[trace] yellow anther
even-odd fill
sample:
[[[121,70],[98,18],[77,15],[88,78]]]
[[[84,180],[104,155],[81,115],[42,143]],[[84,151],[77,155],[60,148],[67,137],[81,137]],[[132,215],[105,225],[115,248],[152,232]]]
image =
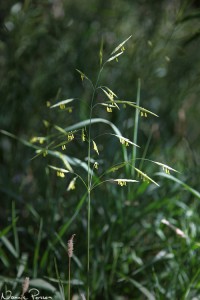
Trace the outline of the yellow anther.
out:
[[[85,133],[84,134],[84,129],[82,129],[82,133],[81,137],[83,142],[86,140]]]
[[[111,113],[112,112],[112,108],[110,107],[108,107],[106,108],[107,112]]]
[[[94,164],[94,168],[97,169],[98,169],[98,163],[96,161]]]
[[[68,141],[72,141],[74,138],[74,134],[73,133],[69,133],[67,139],[68,137]]]
[[[65,109],[65,104],[60,104],[60,109],[63,110]]]

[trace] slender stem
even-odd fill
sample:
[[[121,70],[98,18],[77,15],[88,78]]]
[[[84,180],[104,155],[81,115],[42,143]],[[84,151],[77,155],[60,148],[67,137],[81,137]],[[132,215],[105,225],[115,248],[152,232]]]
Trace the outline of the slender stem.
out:
[[[133,136],[133,141],[136,145],[137,143],[138,131],[139,115],[139,110],[137,109],[136,108],[135,115],[134,129]],[[140,104],[140,92],[141,82],[140,77],[138,80],[137,95],[136,103],[138,107]],[[133,165],[135,168],[135,163],[137,152],[137,147],[133,147],[132,155]],[[132,169],[132,174],[130,175],[134,176],[135,169],[133,167]]]
[[[139,170],[140,168],[142,171],[143,164],[146,159],[145,158],[149,147],[152,136],[152,132],[153,134],[152,130],[148,138],[144,151],[142,155],[141,161],[139,166]]]
[[[90,120],[88,132],[88,204],[87,223],[87,300],[89,300],[90,290],[90,232],[91,214],[91,192],[92,178],[92,174],[90,174],[91,155],[91,125],[92,119],[93,103],[95,98],[95,94],[97,89],[97,86],[99,81],[100,75],[103,69],[103,67],[102,67],[99,72],[98,75],[95,86],[94,85],[90,106],[90,114],[89,118]]]
[[[69,257],[69,268],[68,273],[69,271],[68,276],[68,300],[70,300],[70,296],[71,282],[71,276],[70,272],[71,266],[71,257]]]
[[[90,230],[91,214],[91,194],[89,191],[88,196],[88,212],[87,233],[88,237],[87,242],[87,300],[89,300],[90,290]]]

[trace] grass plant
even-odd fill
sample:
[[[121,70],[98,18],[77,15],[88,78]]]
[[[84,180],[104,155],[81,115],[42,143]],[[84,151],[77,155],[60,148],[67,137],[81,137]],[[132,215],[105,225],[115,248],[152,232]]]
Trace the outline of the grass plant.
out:
[[[115,48],[108,57],[104,59],[103,42],[101,42],[99,54],[99,68],[95,81],[91,80],[87,75],[78,69],[81,80],[91,91],[90,99],[81,99],[85,106],[88,117],[69,124],[61,125],[44,119],[44,126],[48,134],[33,137],[28,141],[4,130],[0,131],[5,135],[18,140],[35,151],[34,159],[42,156],[46,161],[46,172],[67,183],[66,192],[73,194],[77,190],[79,200],[74,209],[73,215],[63,222],[56,233],[51,238],[43,253],[39,263],[39,254],[41,247],[44,222],[41,217],[33,259],[33,277],[37,278],[39,266],[45,268],[48,264],[50,252],[56,251],[57,246],[65,245],[62,239],[66,236],[69,231],[70,227],[81,213],[85,203],[87,203],[87,236],[86,257],[87,283],[84,282],[87,300],[95,298],[95,288],[99,281],[94,279],[98,277],[98,265],[95,264],[92,246],[95,242],[94,238],[101,240],[107,233],[107,239],[103,239],[102,247],[106,255],[105,264],[101,270],[105,300],[110,298],[109,289],[117,279],[119,285],[125,282],[130,290],[132,286],[148,299],[155,299],[155,294],[161,299],[164,290],[155,287],[161,285],[154,270],[155,292],[150,287],[150,282],[146,285],[146,281],[140,279],[147,269],[163,259],[170,259],[169,252],[177,256],[178,252],[166,249],[157,253],[158,249],[156,243],[152,247],[150,238],[152,233],[148,237],[140,254],[142,256],[146,252],[148,262],[144,265],[142,260],[132,248],[139,244],[145,236],[145,231],[136,232],[138,228],[134,228],[131,221],[133,210],[128,211],[128,206],[133,207],[135,204],[134,221],[139,223],[149,213],[156,211],[168,202],[163,195],[161,202],[147,203],[146,207],[130,200],[137,197],[146,191],[150,194],[151,190],[158,187],[159,183],[144,169],[148,163],[164,171],[159,173],[160,177],[165,177],[184,187],[194,195],[199,197],[199,193],[169,173],[177,171],[166,164],[146,158],[146,150],[140,159],[137,154],[139,125],[140,116],[145,119],[149,116],[158,117],[152,111],[141,106],[141,82],[139,78],[136,96],[136,101],[120,99],[107,85],[102,84],[103,71],[107,65],[117,63],[125,52],[125,48],[131,40],[130,36]],[[111,216],[106,216],[107,205],[102,203],[100,212],[93,207],[97,197],[96,190],[102,188],[107,183],[113,186],[112,193],[117,199],[115,206],[117,213]],[[105,118],[105,113],[109,116],[113,113],[119,113],[128,109],[133,109],[134,119],[132,123],[132,139],[123,134],[120,129],[111,121]],[[14,204],[12,210],[12,226],[14,238],[14,247],[5,236],[12,228],[6,227],[3,232],[2,242],[17,260],[20,255],[19,234],[16,227],[17,216]],[[56,110],[57,115],[61,113],[68,117],[79,104],[79,99],[75,98],[60,100],[53,104],[47,103],[51,111]],[[108,136],[115,146],[121,147],[121,154],[117,161],[110,165],[104,162],[103,149]],[[112,234],[120,223],[123,229],[123,223],[126,218],[126,229],[130,227],[130,232],[126,233],[127,246],[125,242],[111,242]],[[68,278],[68,299],[71,300],[71,287],[72,283],[71,274],[71,261],[73,250],[73,241],[74,235],[68,240],[68,255],[69,259]],[[101,209],[107,218],[107,225],[100,232],[98,225],[92,229],[91,223],[95,213],[102,214]],[[160,222],[165,218],[158,216],[160,223],[167,226],[177,234],[183,232],[182,237],[187,237],[180,228],[168,221]],[[62,282],[60,278],[57,263],[55,259],[56,274],[62,299],[66,299]],[[185,292],[185,298],[189,295],[192,286],[200,273],[195,273]],[[155,225],[155,230],[159,238],[164,241],[165,237],[161,229]],[[118,187],[125,187],[131,184],[137,184],[134,188],[128,187],[128,189],[118,193]],[[124,198],[124,193],[128,195],[127,202],[123,203],[120,197]],[[135,236],[133,246],[130,241],[132,233]],[[129,270],[129,264],[134,264],[135,270]],[[153,258],[149,255],[150,250],[156,254]],[[142,225],[148,230],[148,221]],[[123,269],[119,270],[118,266],[122,261]],[[107,261],[110,269],[107,273],[106,265]],[[79,149],[86,154],[84,158]],[[107,190],[103,190],[102,195],[104,195]],[[165,272],[162,276],[168,278]],[[6,264],[6,255],[3,256]],[[98,264],[104,264],[98,260]],[[132,278],[138,276],[137,280]],[[140,210],[136,209],[140,205]],[[97,237],[94,232],[98,232]],[[99,248],[94,250],[98,252]]]
[[[138,91],[136,103],[132,101],[120,100],[117,96],[109,87],[100,85],[101,75],[105,66],[112,61],[118,61],[119,57],[125,52],[125,45],[131,37],[129,37],[115,48],[111,53],[110,57],[103,63],[103,43],[101,46],[99,55],[100,67],[95,84],[82,71],[77,70],[81,77],[81,80],[89,81],[92,89],[92,94],[89,106],[89,112],[88,127],[87,131],[83,126],[87,123],[81,122],[82,128],[78,128],[77,123],[73,128],[77,128],[77,130],[70,131],[56,126],[56,129],[67,137],[67,141],[70,142],[74,140],[74,136],[81,130],[81,138],[83,142],[87,142],[87,148],[88,152],[87,159],[87,181],[81,176],[78,173],[74,172],[67,161],[67,169],[60,168],[50,165],[52,169],[56,170],[59,177],[64,177],[66,173],[70,172],[75,175],[68,187],[68,190],[75,188],[75,181],[78,177],[86,187],[87,193],[87,300],[90,298],[90,284],[91,280],[90,263],[91,257],[90,253],[91,243],[91,193],[96,187],[106,182],[116,182],[119,186],[124,186],[128,183],[135,183],[139,181],[132,178],[119,178],[111,179],[113,178],[103,179],[104,176],[125,166],[131,168],[130,174],[134,175],[135,172],[144,181],[150,182],[158,185],[152,178],[137,168],[135,167],[136,155],[137,139],[139,114],[146,117],[148,114],[157,116],[150,111],[140,106],[140,79],[138,82]],[[104,172],[97,178],[95,174],[95,169],[98,169],[98,164],[97,160],[93,159],[93,153],[96,153],[99,157],[99,152],[95,137],[92,136],[92,129],[93,113],[97,106],[104,105],[108,113],[112,113],[113,110],[120,110],[119,106],[123,105],[132,107],[136,109],[136,112],[133,141],[129,140],[120,133],[119,129],[117,129],[117,134],[109,134],[118,138],[122,145],[124,160],[125,161],[114,166]],[[63,110],[69,110],[68,104],[77,99],[71,98],[69,99],[63,100],[51,106],[51,108],[59,108]],[[97,96],[99,91],[103,92],[107,99],[103,102],[97,102]],[[128,159],[127,148],[130,144],[133,147],[131,159]],[[159,163],[168,173],[170,168],[173,172],[175,170],[163,164]],[[48,148],[42,151],[44,155],[48,154]],[[62,145],[62,149],[65,149],[65,141],[58,146]],[[81,163],[85,168],[85,163]]]

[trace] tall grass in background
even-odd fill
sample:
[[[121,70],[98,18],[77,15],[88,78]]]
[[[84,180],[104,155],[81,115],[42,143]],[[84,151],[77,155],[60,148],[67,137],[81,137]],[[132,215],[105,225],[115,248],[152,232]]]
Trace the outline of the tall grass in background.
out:
[[[137,157],[138,128],[140,116],[146,118],[150,116],[157,117],[153,112],[140,106],[140,95],[141,83],[139,78],[136,101],[120,99],[108,86],[101,83],[101,78],[103,71],[107,64],[119,61],[124,53],[126,44],[131,39],[131,36],[117,46],[111,53],[109,57],[104,60],[103,53],[103,41],[101,44],[99,55],[99,69],[96,80],[92,80],[84,73],[77,69],[82,81],[88,83],[87,88],[91,89],[91,98],[84,105],[88,106],[88,118],[67,126],[63,127],[44,119],[44,124],[49,134],[45,136],[33,136],[30,141],[26,141],[2,130],[0,131],[10,137],[18,138],[25,145],[35,149],[36,153],[35,158],[42,155],[45,159],[48,155],[59,159],[63,162],[61,166],[50,163],[48,163],[48,168],[56,173],[57,177],[62,180],[71,174],[72,178],[68,184],[67,191],[73,191],[78,185],[82,185],[82,192],[80,204],[68,223],[63,225],[53,243],[54,248],[58,242],[67,232],[68,227],[77,215],[85,201],[87,202],[87,277],[86,299],[89,300],[92,288],[91,279],[91,264],[94,260],[91,256],[91,222],[92,215],[91,210],[91,203],[95,202],[94,190],[107,182],[113,185],[117,184],[122,187],[132,184],[139,184],[140,181],[157,186],[160,186],[151,176],[143,171],[143,166],[144,162],[152,163],[163,169],[164,173],[170,176],[170,171],[177,171],[163,163],[151,160],[146,158],[146,150],[141,158]],[[107,114],[118,113],[122,110],[133,109],[134,117],[135,121],[132,123],[133,133],[132,139],[126,138],[126,134],[122,134],[120,128],[116,127],[111,121],[101,117],[93,117],[94,113],[98,115],[98,110],[102,113],[99,107],[103,107]],[[108,135],[110,140],[118,140],[118,144],[121,144],[122,156],[122,160],[115,164],[104,170],[101,157],[101,140]],[[74,98],[71,98],[51,104],[48,100],[47,105],[50,109],[58,110],[64,114],[73,113],[73,104],[84,100]],[[76,141],[83,144],[87,148],[87,155],[84,159],[77,156],[77,151],[73,156],[67,154],[69,148]],[[42,226],[42,220],[41,220],[37,243],[34,256],[33,274],[35,278],[38,266],[37,267],[38,254],[40,246]],[[111,130],[102,132],[96,133],[98,124],[104,125]],[[148,291],[138,283],[131,281],[146,295],[151,295]],[[68,297],[70,300],[70,270],[72,253],[69,257],[69,282]],[[129,187],[128,192],[128,199],[132,195],[137,188],[133,190]],[[41,260],[47,259],[49,248]],[[122,177],[116,176],[119,171]],[[58,277],[58,270],[56,264],[56,272]]]
[[[131,36],[114,48],[109,57],[104,58],[102,41],[99,53],[99,68],[96,79],[91,80],[85,72],[77,70],[84,85],[90,90],[89,99],[83,99],[71,98],[53,103],[47,102],[47,106],[52,110],[56,110],[58,124],[60,114],[65,114],[67,119],[70,114],[76,113],[76,108],[85,106],[87,118],[73,123],[73,118],[70,119],[72,123],[61,126],[47,120],[43,122],[47,132],[46,135],[32,137],[29,141],[25,140],[3,130],[0,131],[6,135],[19,140],[25,145],[35,150],[35,158],[42,156],[47,161],[46,173],[48,177],[51,172],[55,172],[57,178],[68,183],[66,189],[70,193],[77,192],[80,199],[78,205],[72,209],[73,215],[69,217],[68,221],[61,225],[58,232],[54,236],[39,259],[44,222],[41,218],[33,259],[33,277],[37,278],[39,266],[48,267],[49,261],[49,253],[57,250],[58,246],[63,246],[67,252],[67,247],[62,239],[67,236],[71,225],[78,217],[82,218],[84,204],[87,203],[87,223],[86,260],[87,279],[84,283],[84,290],[86,290],[87,299],[95,299],[93,287],[94,268],[90,267],[96,263],[91,257],[91,246],[96,243],[95,238],[95,229],[90,225],[93,217],[91,208],[95,201],[95,191],[107,183],[112,185],[112,193],[119,196],[117,200],[120,204],[122,195],[127,195],[127,205],[135,205],[135,222],[148,212],[160,210],[161,205],[166,205],[168,198],[164,197],[160,204],[153,202],[142,208],[142,212],[137,211],[137,202],[135,198],[144,193],[150,186],[149,195],[153,186],[158,187],[158,182],[145,170],[147,163],[152,164],[165,171],[157,174],[161,177],[165,177],[184,187],[198,198],[200,194],[169,173],[176,170],[163,163],[151,160],[146,157],[148,146],[148,142],[141,157],[138,156],[138,137],[140,117],[144,118],[147,122],[149,117],[157,118],[156,114],[141,106],[142,101],[140,92],[142,88],[140,79],[138,79],[137,90],[135,94],[135,99],[121,99],[108,85],[103,83],[102,75],[105,68],[108,64],[120,63],[121,57],[125,52],[125,48],[131,40]],[[120,245],[112,242],[110,235],[106,249],[112,248],[114,258],[111,267],[109,280],[103,277],[105,288],[104,299],[109,299],[108,287],[113,285],[116,271],[121,281],[129,286],[133,286],[149,299],[161,298],[163,292],[155,271],[154,274],[154,289],[148,289],[145,282],[132,279],[136,274],[144,271],[148,265],[152,265],[163,257],[167,256],[166,252],[159,252],[153,260],[143,265],[141,259],[133,252],[133,260],[139,267],[132,273],[118,269],[120,254],[122,258],[127,249],[126,244]],[[133,120],[132,125],[132,137],[127,137],[125,133],[106,117],[112,114],[120,114],[123,109],[125,117],[127,109],[132,109]],[[17,218],[15,204],[12,209],[12,226],[14,238],[14,248],[4,236],[2,241],[16,258],[20,256],[19,233],[16,226]],[[121,154],[114,163],[109,166],[109,161],[105,164],[106,159],[103,155],[104,140],[108,135],[114,146],[111,151],[115,152],[115,146],[121,148]],[[185,240],[188,236],[172,222],[162,217],[159,221]],[[196,272],[185,293],[187,297],[198,274]],[[69,277],[68,299],[71,297],[70,289],[71,275],[70,271],[71,259],[70,254]],[[59,279],[59,270],[55,261],[57,282],[62,286],[63,282]],[[140,231],[135,238],[135,243],[137,247],[137,239],[141,240],[144,232]],[[119,186],[125,188],[121,194],[116,192]],[[145,248],[151,247],[151,241],[145,241]],[[126,227],[132,215],[127,212],[127,219]],[[80,238],[76,232],[76,245],[78,246]],[[60,288],[60,294],[65,299],[64,289]],[[164,234],[157,228],[159,237],[163,238]],[[9,231],[10,227],[3,230],[3,236]],[[67,263],[67,259],[63,256],[61,260]],[[130,243],[128,233],[126,243]],[[128,268],[128,264],[124,263],[124,269]],[[90,240],[93,231],[93,241]],[[120,216],[121,222],[125,218]],[[113,231],[111,222],[110,231]],[[104,190],[101,195],[105,197]],[[198,247],[194,242],[193,247]],[[76,143],[78,147],[72,147]],[[64,277],[67,278],[67,272]],[[19,277],[23,274],[23,270]]]

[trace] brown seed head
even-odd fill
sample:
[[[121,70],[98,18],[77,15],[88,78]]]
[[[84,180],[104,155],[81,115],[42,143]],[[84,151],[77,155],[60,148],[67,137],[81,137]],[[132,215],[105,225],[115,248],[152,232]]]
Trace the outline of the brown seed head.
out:
[[[71,235],[73,236],[68,240],[68,254],[69,258],[71,258],[73,254],[73,248],[74,250],[73,245],[73,241],[75,234]]]
[[[29,278],[30,277],[26,277],[24,280],[24,282],[22,284],[22,294],[21,298],[22,300],[25,293],[26,293],[29,287],[29,281],[30,283]]]

